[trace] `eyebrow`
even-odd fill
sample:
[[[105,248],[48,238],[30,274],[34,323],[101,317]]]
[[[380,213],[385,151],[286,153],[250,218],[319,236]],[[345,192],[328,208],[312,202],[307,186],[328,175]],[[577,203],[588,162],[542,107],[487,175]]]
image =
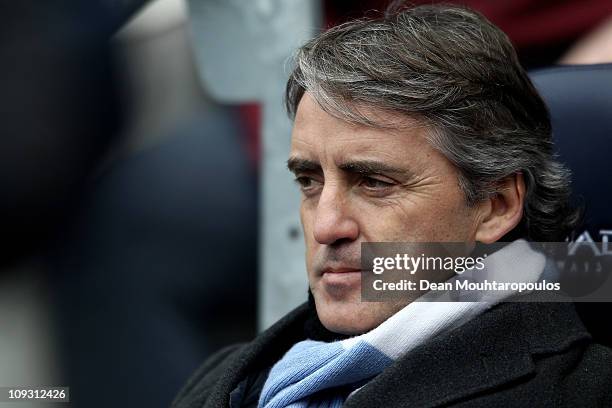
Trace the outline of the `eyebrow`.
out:
[[[341,170],[351,173],[361,174],[365,175],[370,174],[377,174],[382,173],[400,175],[412,175],[412,172],[406,169],[402,169],[388,165],[388,164],[376,161],[361,160],[363,161],[355,161],[343,163],[338,166]]]
[[[297,157],[290,157],[287,162],[287,167],[290,171],[294,173],[305,172],[312,172],[316,171],[320,172],[322,170],[320,163],[310,160]]]
[[[378,161],[364,160],[359,160],[357,161],[351,161],[340,164],[338,167],[345,172],[364,175],[373,174],[391,174],[401,176],[413,177],[415,175],[410,170],[394,167]],[[318,172],[322,171],[320,163],[312,160],[295,157],[291,157],[287,162],[287,166],[290,171],[294,173],[305,172]]]

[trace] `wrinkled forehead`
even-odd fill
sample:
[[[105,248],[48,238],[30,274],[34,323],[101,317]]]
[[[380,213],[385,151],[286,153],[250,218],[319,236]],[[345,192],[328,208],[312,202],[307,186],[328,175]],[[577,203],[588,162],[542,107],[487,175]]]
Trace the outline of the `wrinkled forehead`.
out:
[[[409,160],[414,161],[431,153],[431,147],[427,141],[427,137],[431,129],[421,121],[404,115],[380,111],[373,108],[361,108],[369,110],[368,115],[386,126],[372,126],[348,121],[324,110],[309,93],[305,93],[300,102],[296,115],[292,134],[291,157],[298,156],[302,158],[313,160],[317,159],[322,160],[331,158],[342,161],[357,156],[374,156],[379,159],[399,161]]]

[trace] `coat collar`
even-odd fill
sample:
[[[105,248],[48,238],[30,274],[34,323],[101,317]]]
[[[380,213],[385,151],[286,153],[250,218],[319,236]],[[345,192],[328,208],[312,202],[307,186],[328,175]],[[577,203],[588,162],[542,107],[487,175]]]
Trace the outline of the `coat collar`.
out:
[[[562,303],[533,303],[515,302],[501,304],[460,327],[439,337],[412,351],[384,371],[347,400],[344,407],[372,406],[372,401],[388,408],[404,406],[408,403],[412,407],[430,407],[442,405],[481,392],[485,392],[530,374],[535,370],[533,356],[540,353],[548,353],[562,350],[574,342],[590,338],[576,314],[572,304]],[[248,375],[272,365],[296,342],[303,340],[303,327],[310,311],[305,303],[286,316],[233,356],[227,368],[228,375],[212,389],[206,406],[215,401],[228,406],[230,392]]]
[[[533,356],[540,353],[558,352],[576,341],[590,338],[570,303],[518,303],[501,304],[462,326],[414,350],[387,369],[347,400],[345,407],[369,406],[374,401],[389,408],[397,406],[428,407],[444,405],[471,395],[493,389],[533,373],[535,369]]]
[[[263,332],[240,350],[234,354],[228,364],[223,381],[218,381],[211,391],[203,407],[229,406],[229,395],[238,385],[244,379],[249,375],[271,366],[282,357],[287,350],[294,344],[304,339],[303,330],[304,324],[311,310],[306,302],[294,310]]]

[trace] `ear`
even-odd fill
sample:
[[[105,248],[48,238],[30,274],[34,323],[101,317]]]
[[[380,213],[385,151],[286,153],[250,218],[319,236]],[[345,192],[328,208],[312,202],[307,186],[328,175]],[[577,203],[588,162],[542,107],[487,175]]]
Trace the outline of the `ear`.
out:
[[[496,242],[518,225],[523,215],[523,207],[525,195],[525,183],[522,173],[517,173],[502,180],[499,184],[498,192],[493,196],[482,202],[479,209],[481,213],[475,236],[475,240],[486,244]]]

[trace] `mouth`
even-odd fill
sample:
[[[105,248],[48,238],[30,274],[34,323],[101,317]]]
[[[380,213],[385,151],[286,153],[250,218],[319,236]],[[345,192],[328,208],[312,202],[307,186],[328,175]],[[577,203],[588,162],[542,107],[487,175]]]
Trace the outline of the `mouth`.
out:
[[[329,267],[324,269],[323,269],[321,273],[322,276],[326,274],[348,274],[357,272],[361,272],[361,270],[356,268],[343,267],[331,268],[333,267]]]
[[[343,288],[354,287],[360,285],[361,275],[361,270],[356,268],[342,267],[335,268],[326,268],[321,271],[321,279],[325,286],[330,287],[345,287]]]

